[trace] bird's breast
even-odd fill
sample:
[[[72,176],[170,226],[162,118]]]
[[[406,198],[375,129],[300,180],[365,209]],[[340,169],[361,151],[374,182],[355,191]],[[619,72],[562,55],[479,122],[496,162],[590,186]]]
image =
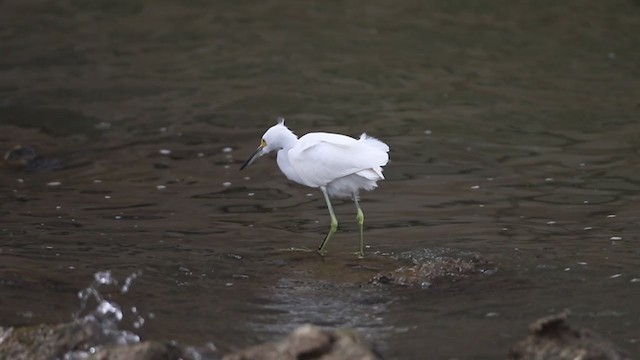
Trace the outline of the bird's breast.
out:
[[[312,186],[305,183],[303,180],[291,165],[288,154],[288,150],[280,149],[277,154],[277,162],[278,166],[282,172],[288,179],[300,184],[307,186]]]

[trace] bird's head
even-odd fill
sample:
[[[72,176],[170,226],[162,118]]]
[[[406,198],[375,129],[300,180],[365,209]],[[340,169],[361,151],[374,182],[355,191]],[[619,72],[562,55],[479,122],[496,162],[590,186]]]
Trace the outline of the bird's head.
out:
[[[250,165],[260,157],[273,151],[282,149],[290,140],[292,136],[296,138],[294,134],[284,125],[284,118],[280,117],[277,124],[269,128],[264,134],[257,149],[251,157],[241,166],[240,170],[241,170]]]

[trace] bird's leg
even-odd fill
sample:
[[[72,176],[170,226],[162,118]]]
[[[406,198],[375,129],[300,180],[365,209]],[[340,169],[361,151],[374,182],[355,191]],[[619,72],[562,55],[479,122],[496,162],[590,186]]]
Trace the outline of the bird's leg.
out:
[[[330,229],[328,233],[318,249],[319,254],[324,254],[324,249],[328,240],[329,240],[332,235],[336,232],[338,224],[337,218],[336,218],[327,192],[326,187],[322,186],[320,188],[323,193],[324,197],[325,198],[330,215],[331,220]]]
[[[358,193],[354,193],[353,196],[355,205],[357,209],[357,214],[356,219],[358,223],[359,227],[360,242],[360,246],[358,254],[360,258],[364,257],[364,245],[363,230],[364,218],[364,214],[362,210],[359,205],[358,197]]]

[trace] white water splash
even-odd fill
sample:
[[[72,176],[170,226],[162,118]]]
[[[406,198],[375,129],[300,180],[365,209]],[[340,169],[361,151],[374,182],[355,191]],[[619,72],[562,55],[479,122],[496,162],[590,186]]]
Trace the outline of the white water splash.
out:
[[[95,334],[95,343],[100,346],[111,345],[125,345],[134,344],[140,342],[140,337],[133,332],[119,329],[119,325],[126,316],[119,305],[113,301],[107,300],[100,291],[100,288],[104,286],[117,286],[118,282],[114,277],[110,271],[102,271],[94,274],[94,279],[90,286],[78,292],[78,296],[80,300],[80,308],[78,312],[74,314],[74,320],[87,329],[92,329],[90,332]],[[96,351],[94,346],[86,351],[70,351],[63,356],[63,360],[77,360],[86,359],[91,353]],[[118,290],[123,294],[129,291],[133,283],[141,274],[140,272],[130,274],[125,280],[124,285]],[[135,317],[133,325],[136,329],[142,327],[146,320],[138,313],[137,308],[133,307],[132,312]],[[86,310],[88,303],[93,299],[97,304],[96,308],[85,316],[79,316]]]
[[[121,287],[120,292],[124,294],[128,292],[130,288],[133,283],[141,274],[141,272],[135,272],[130,275],[126,278],[123,286]]]

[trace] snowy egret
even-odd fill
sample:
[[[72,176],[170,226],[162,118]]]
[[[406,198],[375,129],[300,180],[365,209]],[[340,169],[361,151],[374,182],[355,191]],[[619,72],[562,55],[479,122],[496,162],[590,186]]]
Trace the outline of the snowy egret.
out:
[[[364,244],[363,233],[364,215],[358,201],[360,189],[371,190],[377,187],[377,181],[384,179],[382,166],[387,165],[389,148],[385,143],[364,133],[357,139],[339,134],[319,132],[309,133],[299,138],[285,126],[283,118],[279,118],[277,123],[265,132],[255,153],[242,165],[241,170],[253,163],[256,159],[277,149],[277,164],[287,178],[302,185],[320,189],[324,196],[329,212],[331,220],[329,232],[318,248],[318,253],[323,254],[328,241],[336,231],[338,222],[330,201],[330,197],[352,197],[356,207],[360,238],[359,257],[364,256]]]

